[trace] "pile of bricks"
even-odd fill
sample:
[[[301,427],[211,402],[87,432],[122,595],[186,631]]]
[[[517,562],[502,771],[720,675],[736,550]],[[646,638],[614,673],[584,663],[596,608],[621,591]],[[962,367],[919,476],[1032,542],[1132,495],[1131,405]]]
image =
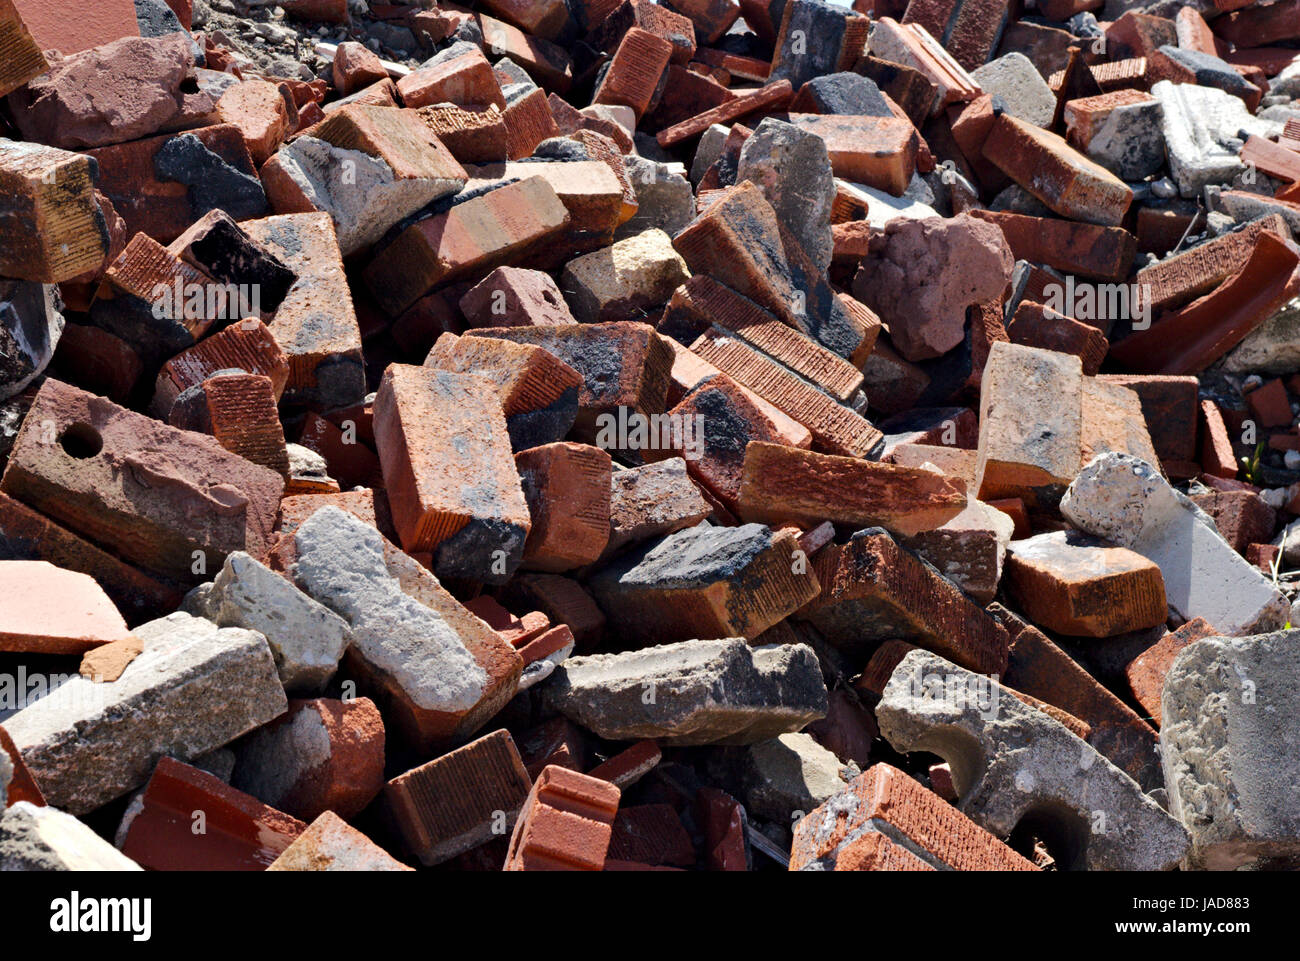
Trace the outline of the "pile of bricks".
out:
[[[343,0],[223,4],[272,36],[345,38],[278,73],[228,47],[205,0],[105,3],[102,17],[73,22],[62,2],[0,0],[0,869],[227,870],[1170,870],[1300,866],[1300,630],[1300,425],[1300,11],[1295,2],[912,0],[483,0],[479,4],[371,3],[358,21]]]

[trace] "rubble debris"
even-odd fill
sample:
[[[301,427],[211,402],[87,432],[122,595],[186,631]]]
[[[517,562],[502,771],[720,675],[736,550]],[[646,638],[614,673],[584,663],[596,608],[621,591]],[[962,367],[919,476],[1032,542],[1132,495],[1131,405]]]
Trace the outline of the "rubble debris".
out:
[[[477,4],[348,0],[0,0],[0,789],[2,866],[278,870],[1010,870],[1272,868],[1300,864],[1289,771],[1292,617],[1300,603],[1300,33],[1297,0],[1133,3],[1095,0],[484,0]],[[208,835],[189,833],[196,807],[211,817]]]

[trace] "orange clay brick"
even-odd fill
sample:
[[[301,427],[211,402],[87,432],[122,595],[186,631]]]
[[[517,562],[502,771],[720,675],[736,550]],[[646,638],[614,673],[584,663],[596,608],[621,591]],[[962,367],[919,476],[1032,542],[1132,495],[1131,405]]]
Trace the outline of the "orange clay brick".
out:
[[[922,469],[822,454],[752,440],[745,450],[743,475],[740,484],[739,515],[746,522],[814,524],[827,520],[859,529],[881,526],[902,537],[939,527],[960,513],[968,503],[964,482]]]
[[[905,847],[930,867],[941,870],[986,871],[1035,870],[1034,865],[966,817],[960,811],[898,769],[880,762],[855,779],[848,787],[796,823],[789,870],[800,870],[821,865],[840,871],[858,863],[868,855],[854,850],[861,839],[875,833]],[[842,867],[838,861],[847,853],[850,864]]]
[[[541,771],[521,810],[512,835],[505,866],[506,871],[584,870],[599,871],[603,869],[621,796],[619,788],[609,782],[552,764]]]
[[[557,573],[595,562],[604,550],[610,535],[611,458],[607,452],[587,445],[561,442],[531,448],[515,455],[515,466],[519,473],[532,524],[524,550],[523,568]]]
[[[375,434],[394,523],[403,547],[409,552],[433,552],[436,573],[499,583],[509,577],[520,560],[531,522],[510,451],[509,437],[496,388],[487,380],[472,375],[406,365],[391,365],[385,373],[375,402]],[[476,444],[464,444],[465,437],[476,438]]]
[[[631,107],[638,122],[649,107],[658,83],[673,54],[673,46],[670,41],[634,26],[623,37],[616,50],[607,70],[592,97],[592,103],[623,105]]]

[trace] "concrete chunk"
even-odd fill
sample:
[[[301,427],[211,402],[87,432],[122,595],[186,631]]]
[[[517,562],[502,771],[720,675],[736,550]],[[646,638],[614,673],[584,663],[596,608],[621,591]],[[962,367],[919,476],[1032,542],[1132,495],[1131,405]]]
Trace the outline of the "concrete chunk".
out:
[[[1170,870],[1182,860],[1189,846],[1187,832],[1130,778],[1049,715],[1027,705],[992,680],[973,674],[927,651],[910,652],[894,671],[876,711],[882,734],[899,751],[936,753],[950,763],[960,811],[997,837],[1007,837],[1018,828],[1033,827],[1056,839],[1056,861],[1068,869],[1111,870]]]
[[[1300,741],[1300,631],[1290,630],[1242,638],[1212,637],[1196,641],[1179,654],[1165,679],[1162,700],[1161,750],[1171,812],[1182,821],[1192,837],[1191,866],[1209,870],[1269,867],[1294,869],[1300,856],[1300,793],[1296,788],[1295,760]]]
[[[1075,527],[1131,549],[1157,563],[1164,577],[1168,604],[1184,618],[1203,617],[1218,630],[1232,637],[1281,628],[1290,612],[1286,599],[1260,571],[1248,563],[1223,539],[1208,516],[1167,483],[1154,467],[1128,454],[1106,453],[1094,459],[1078,474],[1061,501],[1061,512]]]
[[[828,707],[825,687],[813,650],[803,645],[749,646],[741,637],[712,640],[692,640],[625,653],[571,658],[558,667],[543,689],[543,698],[556,710],[605,739],[620,740],[654,738],[668,745],[752,744],[804,727],[808,722],[824,716]]]
[[[75,817],[52,807],[41,807],[22,800],[6,810],[0,818],[0,871],[138,871],[143,870]]]
[[[237,552],[229,556],[214,581],[197,588],[188,595],[183,609],[196,616],[204,617],[221,627],[238,627],[262,633],[270,646],[280,678],[286,690],[295,693],[319,693],[334,675],[351,637],[347,622],[294,587],[291,583],[244,552]]]
[[[115,682],[100,684],[79,675],[8,719],[4,724],[51,804],[75,814],[87,813],[145,783],[159,758],[166,755],[187,761],[224,745],[284,713],[288,705],[266,639],[256,632],[234,628],[221,629],[211,622],[179,612],[134,629],[145,648]]]

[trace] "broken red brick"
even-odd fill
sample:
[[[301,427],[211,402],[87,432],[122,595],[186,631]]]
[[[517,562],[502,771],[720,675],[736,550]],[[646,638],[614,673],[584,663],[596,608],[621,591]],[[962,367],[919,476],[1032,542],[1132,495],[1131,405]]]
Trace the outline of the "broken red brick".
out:
[[[145,868],[156,870],[264,870],[307,828],[307,824],[232,788],[211,774],[165,756],[159,762],[145,790],[128,809],[118,830],[117,846],[128,857]]]
[[[1035,870],[1035,866],[981,828],[954,807],[898,769],[883,763],[872,766],[842,791],[795,824],[790,871],[822,866],[835,870]],[[876,832],[905,838],[908,846],[882,852]]]
[[[1166,634],[1155,644],[1136,657],[1125,667],[1125,674],[1135,700],[1148,712],[1156,727],[1160,728],[1162,716],[1161,705],[1164,680],[1176,657],[1186,647],[1197,640],[1217,635],[1214,627],[1202,618],[1196,618],[1183,625],[1177,630]]]
[[[860,528],[882,526],[903,537],[941,526],[966,507],[965,484],[926,470],[816,453],[753,440],[746,448],[739,500],[740,516],[746,521],[773,524],[784,521],[805,524],[827,520]]]
[[[509,437],[496,389],[486,380],[472,375],[394,364],[385,374],[375,404],[375,433],[392,513],[403,547],[412,552],[433,551],[438,572],[501,582],[517,567],[530,526],[528,511],[510,453]],[[453,440],[461,432],[485,439],[486,446],[464,447]],[[468,478],[478,478],[476,492],[466,499]]]
[[[407,846],[422,864],[436,865],[510,831],[533,786],[511,736],[503,729],[480,738],[391,780],[384,789],[385,804]]]

